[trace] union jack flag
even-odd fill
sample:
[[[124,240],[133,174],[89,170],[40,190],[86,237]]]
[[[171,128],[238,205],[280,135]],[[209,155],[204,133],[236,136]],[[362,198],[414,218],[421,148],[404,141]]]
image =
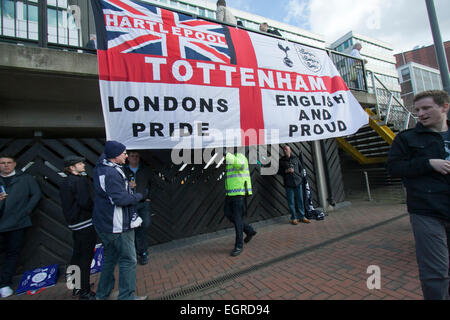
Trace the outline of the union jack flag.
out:
[[[228,30],[225,26],[199,19],[194,19],[190,16],[166,10],[135,0],[100,0],[105,22],[107,47],[108,51],[112,51],[120,53],[136,53],[162,56],[167,57],[170,50],[170,57],[179,57],[185,59],[199,60],[230,64],[232,52],[228,46],[227,35]]]

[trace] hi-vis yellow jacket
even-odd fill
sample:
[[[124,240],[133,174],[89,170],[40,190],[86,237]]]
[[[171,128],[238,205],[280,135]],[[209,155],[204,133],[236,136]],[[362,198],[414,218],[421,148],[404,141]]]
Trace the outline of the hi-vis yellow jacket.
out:
[[[225,190],[227,196],[232,196],[245,195],[246,193],[245,182],[247,186],[248,195],[252,195],[252,189],[251,180],[248,162],[247,158],[243,154],[239,153],[235,154],[227,153],[225,158],[226,162],[226,167]]]

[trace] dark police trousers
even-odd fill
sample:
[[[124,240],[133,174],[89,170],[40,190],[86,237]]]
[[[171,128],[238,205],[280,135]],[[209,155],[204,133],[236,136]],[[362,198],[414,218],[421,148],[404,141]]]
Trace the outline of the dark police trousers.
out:
[[[94,249],[96,244],[97,236],[96,232],[93,226],[91,226],[77,231],[73,231],[73,254],[70,263],[72,265],[76,265],[80,267],[81,277],[81,294],[85,294],[90,292],[90,271],[91,265],[94,255]]]
[[[225,200],[224,211],[225,216],[234,224],[236,236],[235,244],[235,248],[243,248],[243,232],[248,235],[254,233],[255,231],[251,226],[244,221],[245,206],[244,197],[242,196],[227,196]]]

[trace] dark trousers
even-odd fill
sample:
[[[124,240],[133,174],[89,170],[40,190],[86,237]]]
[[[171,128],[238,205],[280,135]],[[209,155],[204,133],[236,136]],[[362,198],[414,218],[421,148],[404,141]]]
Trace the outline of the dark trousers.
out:
[[[410,218],[411,224],[414,234],[416,250],[416,254],[419,270],[419,276],[421,283],[423,294],[425,300],[449,300],[449,290],[450,276],[449,263],[450,249],[449,245],[450,229],[450,222],[431,217],[411,213]]]
[[[94,255],[94,250],[96,243],[97,239],[97,235],[95,230],[93,226],[77,231],[73,231],[73,254],[71,259],[70,264],[79,266],[81,274],[80,282],[81,288],[81,294],[88,293],[90,292],[90,271],[91,265]]]
[[[137,208],[138,214],[143,220],[142,225],[135,229],[135,241],[136,251],[137,255],[142,255],[143,253],[147,253],[148,245],[148,230],[150,226],[151,220],[151,213],[150,202],[145,201],[138,204]]]
[[[255,231],[251,226],[244,221],[245,205],[244,198],[239,196],[233,197],[226,197],[225,201],[224,212],[225,216],[234,224],[236,236],[235,243],[235,248],[243,248],[243,232],[248,235],[254,233]]]
[[[0,245],[1,251],[6,253],[5,260],[1,269],[0,274],[0,288],[12,285],[12,278],[15,274],[20,252],[22,245],[25,233],[25,229],[20,229],[12,231],[0,233]]]

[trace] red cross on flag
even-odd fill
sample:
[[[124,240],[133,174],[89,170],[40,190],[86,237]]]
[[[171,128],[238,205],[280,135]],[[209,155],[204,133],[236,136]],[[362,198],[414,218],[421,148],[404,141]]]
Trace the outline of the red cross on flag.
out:
[[[101,0],[92,2],[96,22],[100,88],[107,139],[120,141],[130,149],[162,149],[207,148],[284,143],[325,139],[353,134],[362,126],[368,123],[367,115],[349,90],[325,51],[252,32],[207,21],[164,9],[137,0]]]

